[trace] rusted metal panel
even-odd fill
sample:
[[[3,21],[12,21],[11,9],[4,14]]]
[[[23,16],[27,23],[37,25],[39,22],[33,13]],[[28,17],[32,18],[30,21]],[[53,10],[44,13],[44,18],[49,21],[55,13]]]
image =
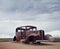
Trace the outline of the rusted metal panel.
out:
[[[44,30],[37,30],[37,27],[33,26],[20,26],[22,27],[17,27],[16,30],[16,36],[17,40],[21,40],[24,39],[26,41],[30,38],[28,37],[32,37],[31,36],[35,38],[35,40],[45,40],[46,37],[45,34]],[[33,38],[32,39],[33,41]]]

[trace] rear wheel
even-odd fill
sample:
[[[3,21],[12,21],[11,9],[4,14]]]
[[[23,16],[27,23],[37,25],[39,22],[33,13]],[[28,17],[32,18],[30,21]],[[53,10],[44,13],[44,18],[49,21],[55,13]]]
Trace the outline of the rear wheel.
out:
[[[14,36],[13,41],[16,41],[16,36]]]

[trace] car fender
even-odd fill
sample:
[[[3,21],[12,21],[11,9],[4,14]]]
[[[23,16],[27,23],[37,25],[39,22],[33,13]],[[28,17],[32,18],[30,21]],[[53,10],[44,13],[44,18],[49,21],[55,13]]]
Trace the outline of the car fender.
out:
[[[28,37],[34,36],[32,37],[37,37],[38,35],[34,33],[31,34],[30,34],[26,37],[25,41],[26,41],[30,38]]]

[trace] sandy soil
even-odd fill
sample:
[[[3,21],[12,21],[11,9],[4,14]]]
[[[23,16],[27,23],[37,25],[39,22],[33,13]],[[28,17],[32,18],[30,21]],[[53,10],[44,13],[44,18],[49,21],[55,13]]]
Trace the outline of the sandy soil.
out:
[[[22,43],[18,42],[20,43],[12,42],[0,42],[0,49],[60,49],[60,42],[44,42],[39,45],[37,44],[26,44]]]

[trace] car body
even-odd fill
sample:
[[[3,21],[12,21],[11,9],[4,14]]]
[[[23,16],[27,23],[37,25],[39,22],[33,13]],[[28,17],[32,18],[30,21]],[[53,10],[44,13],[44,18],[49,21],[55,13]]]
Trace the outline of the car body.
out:
[[[48,39],[45,35],[44,30],[37,30],[37,27],[35,26],[20,26],[22,27],[17,27],[16,29],[16,33],[13,39],[14,41],[18,41],[22,40],[26,43],[32,42],[33,43],[37,40],[48,40]]]

